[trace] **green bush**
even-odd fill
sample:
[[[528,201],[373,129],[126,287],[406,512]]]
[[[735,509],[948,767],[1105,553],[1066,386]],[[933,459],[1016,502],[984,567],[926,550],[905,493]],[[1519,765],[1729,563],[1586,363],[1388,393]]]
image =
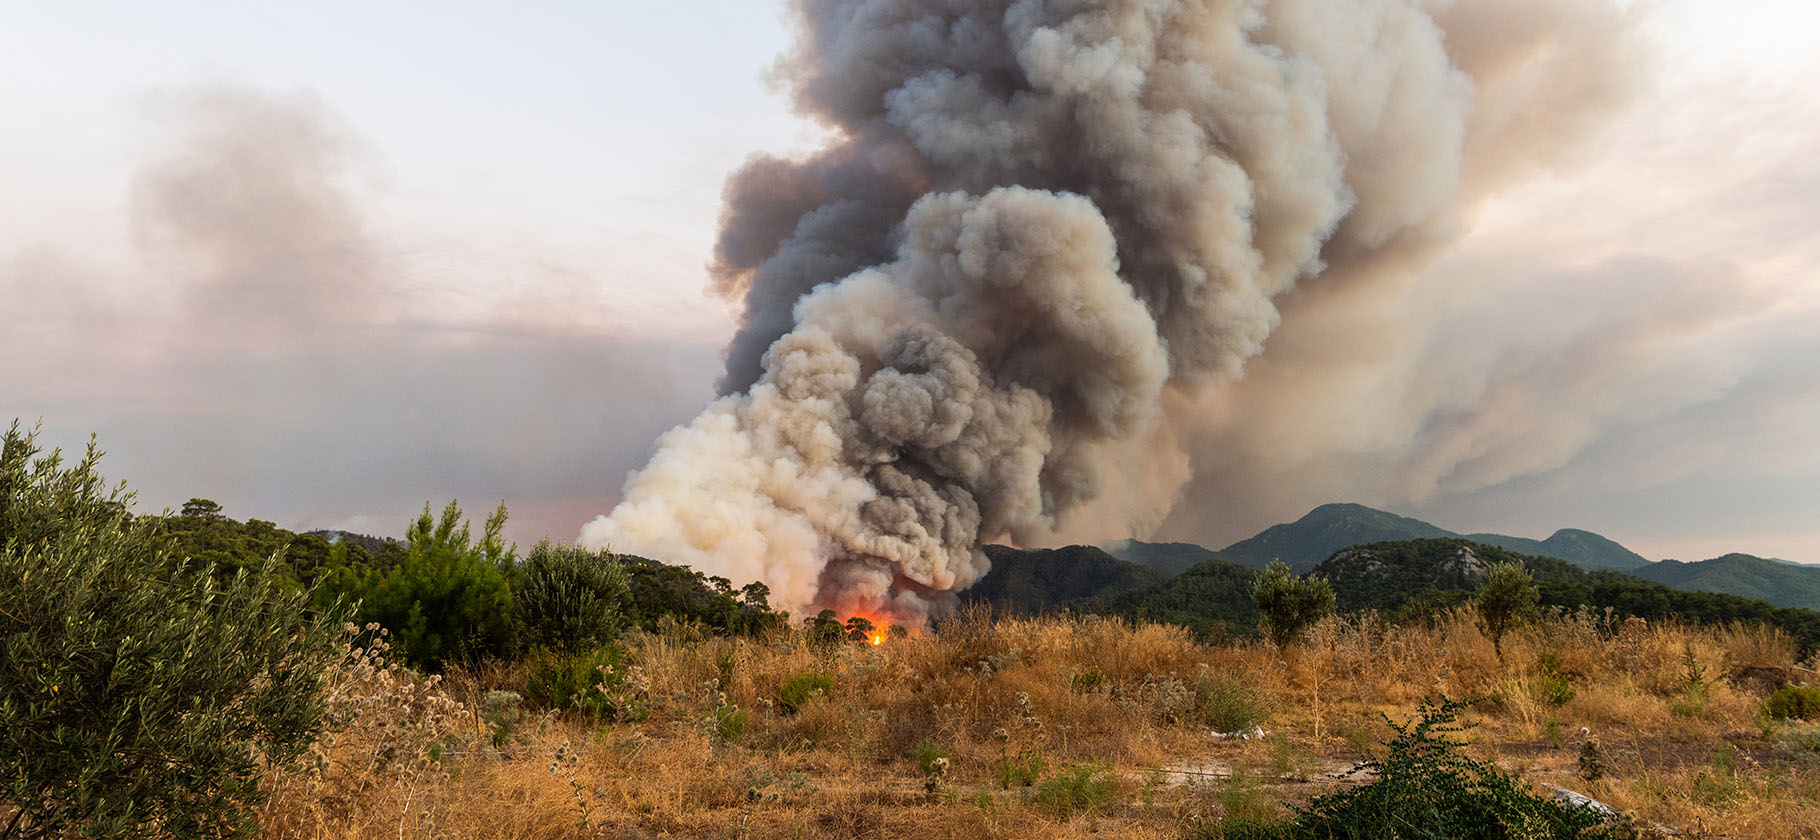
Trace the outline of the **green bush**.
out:
[[[1253,600],[1260,613],[1259,628],[1271,642],[1279,647],[1285,646],[1299,638],[1320,619],[1333,612],[1336,598],[1327,580],[1312,576],[1295,577],[1282,561],[1273,561],[1258,578],[1253,590]]]
[[[648,711],[647,693],[640,676],[630,661],[630,654],[621,646],[610,644],[592,651],[565,654],[539,650],[532,653],[527,681],[526,698],[534,704],[548,709],[580,712],[604,721],[634,722],[644,719]]]
[[[12,814],[3,834],[10,837],[246,837],[256,830],[253,808],[265,797],[258,784],[262,765],[290,763],[304,752],[323,726],[325,671],[342,652],[339,617],[306,609],[307,594],[277,583],[266,567],[242,569],[225,579],[173,555],[149,524],[128,514],[131,497],[121,486],[109,490],[95,468],[100,454],[92,442],[82,461],[66,468],[57,452],[39,459],[35,436],[13,425],[0,448],[0,773]]]
[[[322,597],[344,597],[358,602],[358,622],[376,622],[391,632],[395,649],[408,664],[426,671],[438,671],[448,662],[472,662],[487,656],[505,657],[513,648],[512,600],[505,571],[512,567],[512,555],[499,536],[507,516],[503,504],[487,519],[482,540],[473,542],[458,503],[451,501],[438,519],[431,516],[429,505],[408,528],[406,557],[392,568],[334,568],[325,578]]]
[[[796,674],[787,679],[776,691],[775,698],[779,706],[789,713],[796,714],[814,698],[828,695],[832,692],[833,686],[831,677],[823,673],[810,671]]]
[[[607,551],[592,551],[576,546],[558,546],[546,540],[537,544],[525,558],[512,585],[512,608],[520,643],[528,647],[539,646],[564,652],[593,648],[613,640],[623,626],[630,599],[629,578],[620,562]]]
[[[1784,719],[1820,720],[1820,688],[1801,686],[1786,686],[1772,693],[1765,703],[1765,711],[1770,717]]]
[[[1268,714],[1266,703],[1256,689],[1237,678],[1224,672],[1212,672],[1202,677],[1197,683],[1195,700],[1197,713],[1203,723],[1220,733],[1239,733],[1250,732],[1262,725]]]

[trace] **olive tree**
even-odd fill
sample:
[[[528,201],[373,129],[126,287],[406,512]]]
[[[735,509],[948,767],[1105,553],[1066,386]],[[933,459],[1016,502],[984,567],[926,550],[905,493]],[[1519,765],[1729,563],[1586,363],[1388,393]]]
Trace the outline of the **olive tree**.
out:
[[[631,596],[628,576],[621,562],[608,551],[595,551],[572,545],[559,546],[547,540],[538,543],[524,560],[513,583],[512,607],[521,643],[566,652],[592,649],[612,640],[622,629]]]
[[[67,466],[57,451],[41,457],[34,435],[13,424],[0,448],[0,775],[6,786],[0,812],[0,838],[103,837],[245,837],[256,829],[251,808],[264,798],[258,784],[262,765],[290,763],[306,749],[323,726],[324,671],[342,651],[338,614],[306,610],[307,593],[282,585],[263,568],[244,568],[225,579],[174,554],[148,522],[134,520],[124,487],[108,488],[96,470],[100,453],[92,442],[82,460]]]
[[[1272,562],[1258,579],[1253,590],[1253,599],[1260,612],[1260,630],[1274,644],[1280,647],[1287,645],[1299,638],[1320,619],[1332,613],[1337,600],[1328,581],[1311,575],[1299,577],[1293,575],[1289,567],[1279,560]]]
[[[1493,563],[1487,570],[1485,583],[1476,596],[1480,623],[1486,634],[1493,642],[1498,658],[1502,658],[1501,642],[1505,635],[1517,625],[1532,618],[1536,612],[1539,600],[1539,590],[1530,573],[1519,564],[1507,562]]]

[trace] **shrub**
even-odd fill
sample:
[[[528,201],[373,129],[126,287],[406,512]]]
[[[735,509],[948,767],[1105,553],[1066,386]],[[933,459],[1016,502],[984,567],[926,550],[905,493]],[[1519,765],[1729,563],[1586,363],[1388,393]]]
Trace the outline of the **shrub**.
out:
[[[1386,746],[1386,757],[1361,763],[1353,772],[1374,771],[1376,778],[1361,787],[1317,797],[1291,822],[1271,822],[1253,808],[1247,814],[1228,808],[1228,821],[1204,827],[1201,836],[1228,838],[1277,838],[1284,840],[1390,840],[1445,837],[1500,838],[1573,838],[1630,836],[1626,826],[1586,807],[1569,807],[1537,796],[1490,764],[1462,757],[1447,735],[1464,731],[1454,720],[1469,703],[1461,701],[1423,702],[1419,706],[1419,719],[1402,725],[1385,719],[1398,736]]]
[[[1769,696],[1765,703],[1765,712],[1772,717],[1782,719],[1820,720],[1820,688],[1801,686],[1785,686]]]
[[[1467,701],[1445,701],[1437,705],[1425,700],[1419,707],[1420,720],[1405,724],[1389,723],[1398,735],[1387,745],[1384,759],[1365,761],[1360,768],[1376,771],[1376,779],[1364,786],[1315,798],[1292,824],[1279,832],[1261,831],[1256,836],[1374,840],[1439,837],[1506,838],[1573,838],[1601,836],[1605,818],[1586,808],[1570,808],[1534,795],[1523,786],[1488,763],[1471,760],[1457,753],[1457,745],[1444,736],[1464,730],[1454,723]]]
[[[1280,647],[1285,646],[1299,638],[1320,619],[1333,612],[1335,605],[1334,591],[1325,579],[1310,576],[1296,577],[1282,561],[1273,561],[1258,579],[1253,591],[1253,599],[1261,614],[1259,628],[1271,642]]]
[[[1267,709],[1264,699],[1254,688],[1228,673],[1214,672],[1202,677],[1197,683],[1195,702],[1200,719],[1217,733],[1237,733],[1250,732],[1261,725],[1267,717]]]
[[[58,452],[38,459],[34,433],[22,433],[15,423],[0,446],[0,771],[13,812],[4,832],[7,837],[243,837],[257,829],[251,809],[265,797],[258,784],[262,764],[289,764],[305,751],[323,726],[324,674],[340,655],[339,619],[305,609],[306,594],[278,584],[265,568],[245,569],[219,581],[211,569],[183,562],[127,511],[131,498],[120,486],[109,490],[95,468],[100,454],[92,442],[83,460],[66,469]]]
[[[507,516],[503,504],[487,519],[482,540],[473,542],[458,503],[451,500],[438,519],[431,516],[429,505],[408,528],[406,557],[391,568],[335,568],[326,577],[324,596],[340,595],[359,602],[357,615],[360,623],[375,622],[389,630],[402,659],[421,670],[438,671],[448,662],[473,662],[485,656],[503,657],[512,651],[512,602],[505,571],[512,563],[511,554],[499,537]]]
[[[512,611],[521,644],[566,652],[597,647],[611,641],[624,625],[626,609],[630,601],[629,579],[621,563],[609,553],[572,546],[558,546],[545,539],[534,546],[522,564],[512,587]]]
[[[648,711],[648,690],[641,673],[630,661],[630,654],[621,646],[610,644],[592,651],[566,654],[539,650],[532,654],[526,689],[526,699],[543,708],[565,711],[576,711],[604,721],[634,722],[643,719]]]
[[[831,677],[823,673],[810,671],[796,674],[787,679],[776,691],[775,698],[779,706],[789,713],[796,714],[814,698],[824,696],[832,692],[833,685]]]

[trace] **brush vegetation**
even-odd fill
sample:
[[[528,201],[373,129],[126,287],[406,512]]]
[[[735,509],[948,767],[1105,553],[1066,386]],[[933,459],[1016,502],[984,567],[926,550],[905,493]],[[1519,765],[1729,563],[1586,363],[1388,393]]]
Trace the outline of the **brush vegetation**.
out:
[[[1694,836],[1808,837],[1820,834],[1820,726],[1812,721],[1813,661],[1802,640],[1778,625],[1702,617],[1702,623],[1550,600],[1564,590],[1533,562],[1499,575],[1539,595],[1535,609],[1520,590],[1502,619],[1468,567],[1505,559],[1449,543],[1376,550],[1359,563],[1412,564],[1440,585],[1389,610],[1344,606],[1352,590],[1316,591],[1339,563],[1309,577],[1232,575],[1212,564],[1106,598],[1107,614],[996,615],[983,603],[912,634],[829,612],[792,621],[765,605],[766,590],[636,558],[538,546],[521,561],[490,522],[474,540],[455,505],[417,519],[400,548],[333,546],[321,563],[285,563],[286,547],[226,573],[185,562],[179,533],[230,533],[219,508],[135,519],[92,469],[32,459],[28,435],[9,435],[4,605],[7,637],[0,836],[573,838],[630,836],[1135,837],[1647,836],[1661,825]],[[1157,620],[1187,601],[1135,617],[1115,609],[1137,593],[1185,580],[1252,612],[1249,627],[1196,629]],[[364,594],[373,579],[419,597],[413,606],[347,604],[372,620],[343,633],[322,593]],[[31,565],[54,548],[59,568],[104,568],[130,608],[111,611],[86,590]],[[440,631],[424,605],[438,597],[500,623]],[[1615,815],[1555,802],[1560,787],[1609,803]],[[1263,624],[1297,631],[1266,642],[1250,629]]]

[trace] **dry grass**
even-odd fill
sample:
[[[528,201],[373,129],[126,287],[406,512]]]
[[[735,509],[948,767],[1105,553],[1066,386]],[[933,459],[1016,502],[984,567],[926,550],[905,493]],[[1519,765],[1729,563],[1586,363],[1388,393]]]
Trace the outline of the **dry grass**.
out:
[[[510,704],[527,682],[522,666],[492,665],[438,682],[415,677],[369,655],[335,674],[337,725],[304,767],[270,771],[265,835],[282,838],[880,837],[1181,837],[1235,809],[1268,810],[1326,789],[1321,773],[1350,765],[1383,729],[1379,715],[1406,718],[1424,696],[1479,697],[1470,749],[1538,783],[1580,790],[1650,820],[1689,830],[1768,838],[1820,837],[1820,730],[1762,719],[1763,674],[1798,674],[1793,644],[1773,631],[1741,626],[1712,630],[1616,621],[1594,614],[1554,615],[1508,638],[1501,661],[1467,609],[1422,626],[1390,626],[1369,616],[1325,621],[1307,644],[1282,651],[1255,642],[1202,646],[1179,629],[1096,618],[994,620],[982,611],[961,616],[935,633],[884,644],[816,648],[797,632],[756,639],[719,639],[674,626],[630,640],[650,708],[642,722],[609,724]],[[1254,687],[1270,710],[1265,742],[1215,739],[1204,725],[1195,687],[1216,673]],[[1085,765],[1106,766],[1111,780],[1088,805],[1058,806],[1036,794],[1042,783],[1086,776]],[[777,701],[781,685],[810,672],[828,675],[832,690],[791,712]],[[1577,758],[1587,737],[1597,737],[1608,773],[1592,783],[1579,778]],[[938,778],[926,777],[913,756],[925,741],[949,756]],[[732,733],[716,723],[730,706],[746,713],[744,730]]]

